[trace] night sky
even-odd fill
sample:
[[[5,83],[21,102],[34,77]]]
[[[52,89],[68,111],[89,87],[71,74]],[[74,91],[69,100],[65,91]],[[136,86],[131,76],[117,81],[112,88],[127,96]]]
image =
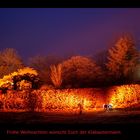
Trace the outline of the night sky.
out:
[[[140,9],[133,8],[103,8],[42,8],[0,8],[0,50],[7,48],[15,48],[19,53],[24,60],[26,60],[30,57],[39,54],[48,55],[52,54],[59,55],[75,54],[80,55],[91,55],[95,54],[112,46],[114,42],[118,37],[124,33],[131,33],[136,38],[137,48],[140,48]]]

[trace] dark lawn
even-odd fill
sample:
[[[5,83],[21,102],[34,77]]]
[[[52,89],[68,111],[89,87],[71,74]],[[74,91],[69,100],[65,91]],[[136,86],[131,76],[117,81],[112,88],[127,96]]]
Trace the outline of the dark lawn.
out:
[[[82,115],[71,113],[51,113],[33,112],[0,112],[0,124],[41,124],[60,123],[69,124],[82,123],[88,124],[86,123],[93,124],[124,124],[129,123],[135,124],[139,123],[140,125],[140,110],[131,111],[119,110],[114,110],[112,111],[107,111],[109,112],[102,111],[86,113],[80,114]]]
[[[22,139],[20,138],[26,139],[30,137],[32,139],[38,139],[40,140],[44,138],[45,139],[51,138],[58,139],[58,138],[62,139],[62,136],[66,139],[68,138],[73,139],[95,139],[95,137],[101,137],[101,139],[105,139],[118,140],[123,139],[121,140],[128,139],[130,136],[135,137],[139,137],[140,131],[140,111],[138,110],[132,111],[116,110],[112,110],[114,111],[106,112],[104,111],[88,113],[83,113],[82,115],[74,114],[51,113],[31,112],[0,112],[0,137],[7,138],[15,140],[16,139]],[[80,132],[81,130],[87,131],[85,132],[92,131],[112,131],[117,130],[121,132],[121,135],[93,135],[89,134],[85,135],[67,135],[69,136],[64,135],[52,135],[12,135],[7,134],[7,130],[14,130],[19,131],[21,130],[26,131],[30,130],[31,131],[64,131],[62,130],[68,131],[68,130],[72,131],[76,131]]]

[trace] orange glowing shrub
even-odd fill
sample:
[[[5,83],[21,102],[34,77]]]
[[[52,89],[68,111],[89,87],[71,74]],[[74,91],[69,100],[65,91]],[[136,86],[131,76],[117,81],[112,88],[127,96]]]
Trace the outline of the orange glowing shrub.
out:
[[[24,80],[22,80],[18,82],[17,85],[21,91],[22,90],[31,89],[32,87],[32,83],[30,81]]]
[[[108,98],[108,102],[113,105],[114,108],[123,108],[130,107],[139,106],[140,104],[140,85],[138,84],[132,84],[130,85],[125,85],[112,87],[108,92],[109,96]]]
[[[29,74],[33,74],[37,76],[38,75],[37,71],[32,68],[28,67],[26,67],[22,69],[19,69],[17,72],[18,75],[23,75],[28,73]],[[14,73],[11,74],[14,75]]]
[[[29,81],[23,79],[17,82],[16,84],[19,88],[22,91],[17,91],[13,90],[13,83],[14,85],[13,76],[15,79],[15,77],[19,78],[24,75],[29,74],[34,75],[38,75],[36,71],[35,70],[31,68],[25,67],[25,68],[17,70],[17,71],[5,76],[1,79],[0,80],[0,86],[1,90],[3,88],[7,90],[6,94],[2,93],[0,95],[0,109],[4,111],[11,111],[9,110],[18,111],[24,111],[28,110],[33,111],[71,111],[69,110],[75,111],[73,110],[79,111],[79,105],[81,106],[83,111],[95,110],[97,108],[102,108],[102,104],[104,103],[103,98],[103,94],[101,94],[101,90],[93,89],[68,89],[58,90],[51,88],[47,89],[42,87],[38,90],[30,90],[32,87],[32,83]]]
[[[79,107],[79,103],[82,107],[82,111],[89,112],[89,111],[93,111],[97,109],[102,109],[104,103],[108,103],[113,105],[113,108],[137,107],[140,103],[140,85],[136,84],[135,85],[131,84],[133,85],[128,85],[116,86],[112,87],[108,90],[106,94],[104,94],[102,89],[92,89],[94,88],[88,89],[65,89],[61,90],[51,89],[47,90],[43,89],[36,90],[30,91],[32,90],[24,90],[20,91],[8,90],[6,94],[4,94],[0,93],[0,110],[5,111],[35,111],[48,112],[52,111],[59,112],[71,112],[69,111],[75,112],[79,112],[80,108]]]
[[[4,111],[17,110],[15,111],[19,110],[22,111],[20,110],[24,111],[27,110],[28,98],[28,93],[27,93],[24,91],[18,92],[17,94],[17,92],[12,90],[8,90],[6,94],[0,94],[0,110]]]
[[[0,80],[0,88],[5,88],[3,87],[10,89],[12,88],[13,83],[12,76],[11,75],[7,75],[5,76],[1,79]]]
[[[50,90],[36,90],[30,91],[26,90],[20,91],[7,90],[9,91],[5,94],[0,94],[0,109],[4,111],[11,111],[9,110],[16,111],[40,111],[47,112],[51,111],[64,112],[68,112],[70,111],[75,112],[79,111],[79,104],[81,104],[83,112],[84,111],[93,111],[97,109],[98,108],[102,108],[103,101],[103,97],[101,91],[102,90],[90,89],[66,89],[60,90],[52,89]]]
[[[107,92],[107,94],[104,94],[102,89],[68,89],[58,90],[54,89],[46,90],[41,89],[39,90],[32,90],[34,91],[28,90],[16,91],[12,90],[8,90],[6,94],[4,94],[0,93],[0,110],[5,111],[30,111],[28,110],[35,111],[47,112],[51,111],[64,112],[68,112],[70,111],[75,112],[79,111],[79,104],[81,104],[82,108],[82,110],[86,112],[91,111],[102,108],[104,103],[109,103],[113,105],[113,108],[137,107],[140,103],[140,85],[136,84],[135,85],[131,84],[133,85],[129,85],[115,86],[110,88]],[[105,96],[107,99],[107,101],[105,101]]]
[[[74,110],[78,111],[79,109],[79,104],[81,104],[83,109],[83,111],[95,110],[96,107],[102,107],[102,103],[103,103],[102,99],[100,98],[97,99],[97,95],[95,94],[101,94],[94,89],[65,89],[63,90],[53,90],[43,91],[41,92],[42,96],[42,107],[44,111],[53,110],[60,111],[58,110],[65,111]],[[99,100],[100,100],[100,103],[96,101]]]
[[[37,71],[33,69],[28,67],[23,67],[25,68],[19,69],[15,72],[12,73],[8,75],[6,75],[1,79],[0,80],[0,88],[3,88],[12,89],[14,83],[13,82],[13,77],[16,76],[22,76],[26,74],[29,74],[37,76],[38,75]],[[32,86],[30,82],[26,80],[22,80],[21,82],[17,83],[20,89],[32,88]]]

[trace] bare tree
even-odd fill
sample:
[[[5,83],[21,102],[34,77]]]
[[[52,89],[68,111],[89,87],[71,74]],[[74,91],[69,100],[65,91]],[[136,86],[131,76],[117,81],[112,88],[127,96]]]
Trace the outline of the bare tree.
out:
[[[22,61],[16,50],[12,48],[8,48],[4,49],[4,50],[0,52],[0,74],[1,72],[0,76],[1,78],[5,75],[9,74],[17,70],[18,69],[23,67],[24,66]]]
[[[59,64],[56,66],[54,65],[50,66],[51,72],[50,76],[52,81],[52,82],[56,88],[60,88],[60,87],[62,83],[62,66],[63,65]]]

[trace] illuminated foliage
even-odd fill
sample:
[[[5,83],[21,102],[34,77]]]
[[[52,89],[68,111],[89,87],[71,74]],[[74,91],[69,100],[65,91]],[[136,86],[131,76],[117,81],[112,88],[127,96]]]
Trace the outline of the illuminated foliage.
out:
[[[135,68],[138,62],[139,58],[139,54],[137,50],[136,51],[135,43],[132,37],[128,36],[122,36],[117,42],[113,48],[109,49],[108,63],[106,64],[110,74],[111,74],[116,82],[117,78],[119,80],[132,80],[132,76]],[[123,81],[118,81],[121,82]]]
[[[56,65],[58,66],[53,65],[50,67],[51,71],[51,75],[50,75],[52,82],[56,88],[60,88],[60,87],[62,83],[62,65],[60,64]]]
[[[98,66],[97,66],[95,62],[89,58],[80,56],[75,56],[71,57],[71,58],[67,60],[62,63],[62,70],[63,84],[66,85],[71,85],[73,87],[78,87],[91,86],[96,84],[98,80],[100,80],[102,73],[101,68]]]
[[[18,82],[17,81],[17,85],[21,91],[22,90],[31,89],[32,87],[32,83],[30,81],[24,80],[22,80]]]
[[[109,91],[109,95],[108,102],[112,104],[114,108],[122,108],[131,107],[135,107],[139,106],[140,102],[140,85],[136,84],[135,85],[131,84],[133,85],[125,85],[112,87]]]
[[[0,87],[2,90],[5,89],[24,89],[35,88],[39,86],[38,72],[37,74],[36,70],[33,69],[28,67],[26,67],[22,69],[19,69],[15,72],[12,73],[8,75],[6,75],[1,79],[0,80]]]
[[[28,73],[29,74],[38,75],[37,71],[32,68],[28,67],[25,67],[21,69],[18,69],[17,73],[19,74],[17,75],[23,75]],[[13,74],[14,76],[14,73]]]
[[[8,90],[7,94],[0,94],[0,105],[1,103],[0,109],[5,110],[3,111],[8,111],[13,110],[17,111],[20,110],[18,111],[22,110],[26,111],[27,107],[27,103],[28,93],[22,92],[18,92],[18,93],[17,95],[16,91],[14,91]]]
[[[105,103],[101,95],[99,98],[100,93],[101,92],[95,89],[72,89],[58,90],[52,89],[54,90],[34,90],[29,93],[29,92],[24,90],[22,91],[18,91],[18,95],[16,92],[17,91],[8,90],[7,94],[0,94],[0,109],[4,111],[35,111],[48,112],[52,111],[57,112],[68,112],[70,111],[75,112],[79,112],[79,105],[80,103],[82,107],[82,111],[94,111],[99,108],[102,108],[102,104]],[[97,100],[98,97],[98,102]]]
[[[17,69],[22,68],[23,68],[23,63],[21,59],[15,49],[11,48],[6,48],[6,49],[0,52],[0,78],[1,78],[5,75],[7,75],[15,71],[17,71]]]
[[[0,89],[5,93],[7,89],[13,89],[13,83],[14,85],[12,78],[12,76],[11,75],[7,75],[5,76],[1,79],[0,80]]]
[[[42,85],[40,88],[40,90],[49,90],[54,89],[54,86],[52,85]]]
[[[99,108],[102,108],[102,104],[104,103],[104,100],[101,95],[101,92],[95,89],[65,89],[63,90],[53,90],[43,91],[41,92],[42,98],[42,107],[44,111],[60,111],[64,112],[71,111],[79,111],[79,105],[80,103],[84,111],[94,111]],[[98,102],[97,100],[98,98]]]
[[[134,85],[130,85],[116,86],[112,87],[108,90],[106,95],[104,95],[102,89],[92,89],[87,88],[79,89],[58,89],[44,90],[42,89],[30,91],[30,92],[26,90],[19,91],[9,90],[8,89],[7,94],[0,94],[0,109],[3,111],[32,111],[51,112],[49,111],[56,112],[71,112],[69,111],[75,112],[79,112],[80,108],[79,107],[79,103],[82,107],[82,111],[85,112],[94,111],[98,110],[103,109],[103,104],[112,104],[113,108],[119,108],[136,107],[140,107],[140,85],[136,84]]]

